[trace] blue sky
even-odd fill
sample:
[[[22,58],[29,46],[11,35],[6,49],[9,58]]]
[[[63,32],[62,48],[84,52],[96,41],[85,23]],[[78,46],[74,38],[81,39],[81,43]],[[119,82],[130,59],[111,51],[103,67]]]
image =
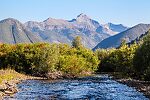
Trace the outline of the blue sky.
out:
[[[129,26],[131,26],[135,25],[139,23],[150,23],[150,0],[1,0],[0,3],[0,20],[11,17],[17,19],[23,23],[30,20],[38,21],[42,21],[48,18],[49,17],[67,19],[65,20],[70,20],[74,18],[81,13],[85,13],[86,14],[92,18],[100,22],[101,23],[105,23],[110,22],[118,24],[119,23]]]

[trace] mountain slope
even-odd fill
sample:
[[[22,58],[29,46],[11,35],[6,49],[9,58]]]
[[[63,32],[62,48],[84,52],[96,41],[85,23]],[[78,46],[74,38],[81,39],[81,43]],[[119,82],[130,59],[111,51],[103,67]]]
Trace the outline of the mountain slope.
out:
[[[73,38],[77,36],[81,36],[83,45],[89,48],[93,48],[96,45],[101,41],[106,38],[110,36],[110,32],[114,33],[116,33],[109,29],[109,28],[107,29],[102,25],[98,22],[92,19],[86,15],[82,13],[83,14],[78,15],[76,19],[68,20],[59,19],[49,18],[46,20],[42,22],[36,22],[30,21],[26,23],[25,22],[25,26],[29,29],[34,33],[37,33],[43,40],[48,42],[65,43],[70,44]]]
[[[100,48],[110,48],[114,47],[114,48],[118,47],[121,43],[122,40],[125,40],[127,44],[128,43],[132,41],[141,36],[141,35],[146,33],[150,28],[150,24],[139,24],[135,26],[131,28],[130,28],[127,30],[111,37],[105,39],[98,44],[93,50]]]
[[[49,18],[41,22],[30,21],[23,24],[16,20],[12,18],[10,18],[0,21],[0,42],[5,43],[9,43],[13,44],[18,43],[28,43],[41,42],[60,43],[64,43],[71,44],[71,42],[76,36],[80,36],[82,38],[82,42],[85,47],[92,48],[105,38],[109,37],[113,34],[119,33],[118,32],[118,27],[124,27],[119,25],[117,26],[114,24],[108,26],[100,24],[100,23],[92,19],[88,16],[82,13],[83,14],[78,15],[75,19],[69,20],[59,19]]]
[[[128,45],[131,45],[135,43],[143,43],[144,39],[148,38],[149,36],[150,38],[150,28],[146,33],[141,35],[141,36],[138,37],[134,40],[128,43]]]
[[[10,44],[19,43],[30,43],[39,42],[41,41],[40,37],[38,37],[29,31],[18,21],[14,19],[10,18],[0,21],[0,42],[5,43],[12,43]]]

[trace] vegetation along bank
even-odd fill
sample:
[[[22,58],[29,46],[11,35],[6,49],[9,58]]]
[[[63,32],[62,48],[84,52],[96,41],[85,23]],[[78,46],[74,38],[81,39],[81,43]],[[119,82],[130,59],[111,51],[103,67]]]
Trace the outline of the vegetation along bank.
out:
[[[80,37],[76,37],[73,41],[71,46],[70,46],[66,44],[50,44],[46,43],[24,44],[15,44],[17,45],[9,44],[0,44],[0,68],[3,69],[12,69],[20,73],[33,76],[44,77],[48,79],[67,78],[72,78],[84,76],[89,75],[96,72],[100,73],[101,72],[111,72],[115,73],[114,76],[116,76],[120,78],[133,79],[144,81],[150,81],[150,50],[149,52],[150,46],[150,30],[147,35],[143,37],[140,40],[130,44],[126,44],[124,40],[121,45],[121,46],[117,48],[105,49],[98,49],[95,51],[86,48],[82,45],[80,41]]]

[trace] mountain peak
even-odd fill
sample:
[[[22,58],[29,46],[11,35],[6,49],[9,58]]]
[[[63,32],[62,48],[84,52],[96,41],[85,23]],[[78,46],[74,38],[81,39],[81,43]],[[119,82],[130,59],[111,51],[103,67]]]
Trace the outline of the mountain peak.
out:
[[[55,19],[52,18],[50,17],[45,20],[42,22],[49,22]]]
[[[111,26],[119,26],[126,27],[122,24],[116,24],[109,22],[108,25]]]
[[[62,19],[57,19],[49,17],[50,18],[48,18],[42,22],[51,23],[55,23],[53,24],[60,23],[66,23],[66,20]]]
[[[80,22],[87,21],[91,19],[90,17],[83,13],[82,13],[78,15],[76,19],[76,20]]]
[[[2,22],[8,22],[12,24],[17,23],[21,23],[19,21],[13,18],[8,18],[1,21]]]
[[[88,17],[86,14],[82,13],[78,15],[77,18],[80,17]]]
[[[112,30],[113,31],[117,32],[118,33],[122,32],[128,29],[129,27],[122,25],[124,24],[118,24],[108,23],[104,25],[106,27]]]

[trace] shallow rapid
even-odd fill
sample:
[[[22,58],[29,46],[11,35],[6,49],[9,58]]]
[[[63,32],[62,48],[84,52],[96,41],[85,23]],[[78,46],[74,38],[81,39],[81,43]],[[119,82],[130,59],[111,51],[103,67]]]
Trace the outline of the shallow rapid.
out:
[[[5,97],[4,100],[61,100],[86,100],[150,100],[147,98],[141,93],[137,91],[133,88],[123,84],[117,82],[107,75],[96,75],[94,76],[81,78],[72,80],[73,79],[67,80],[57,80],[53,81],[43,80],[31,80],[23,81],[22,83],[18,84],[19,92],[15,94],[12,96]]]

